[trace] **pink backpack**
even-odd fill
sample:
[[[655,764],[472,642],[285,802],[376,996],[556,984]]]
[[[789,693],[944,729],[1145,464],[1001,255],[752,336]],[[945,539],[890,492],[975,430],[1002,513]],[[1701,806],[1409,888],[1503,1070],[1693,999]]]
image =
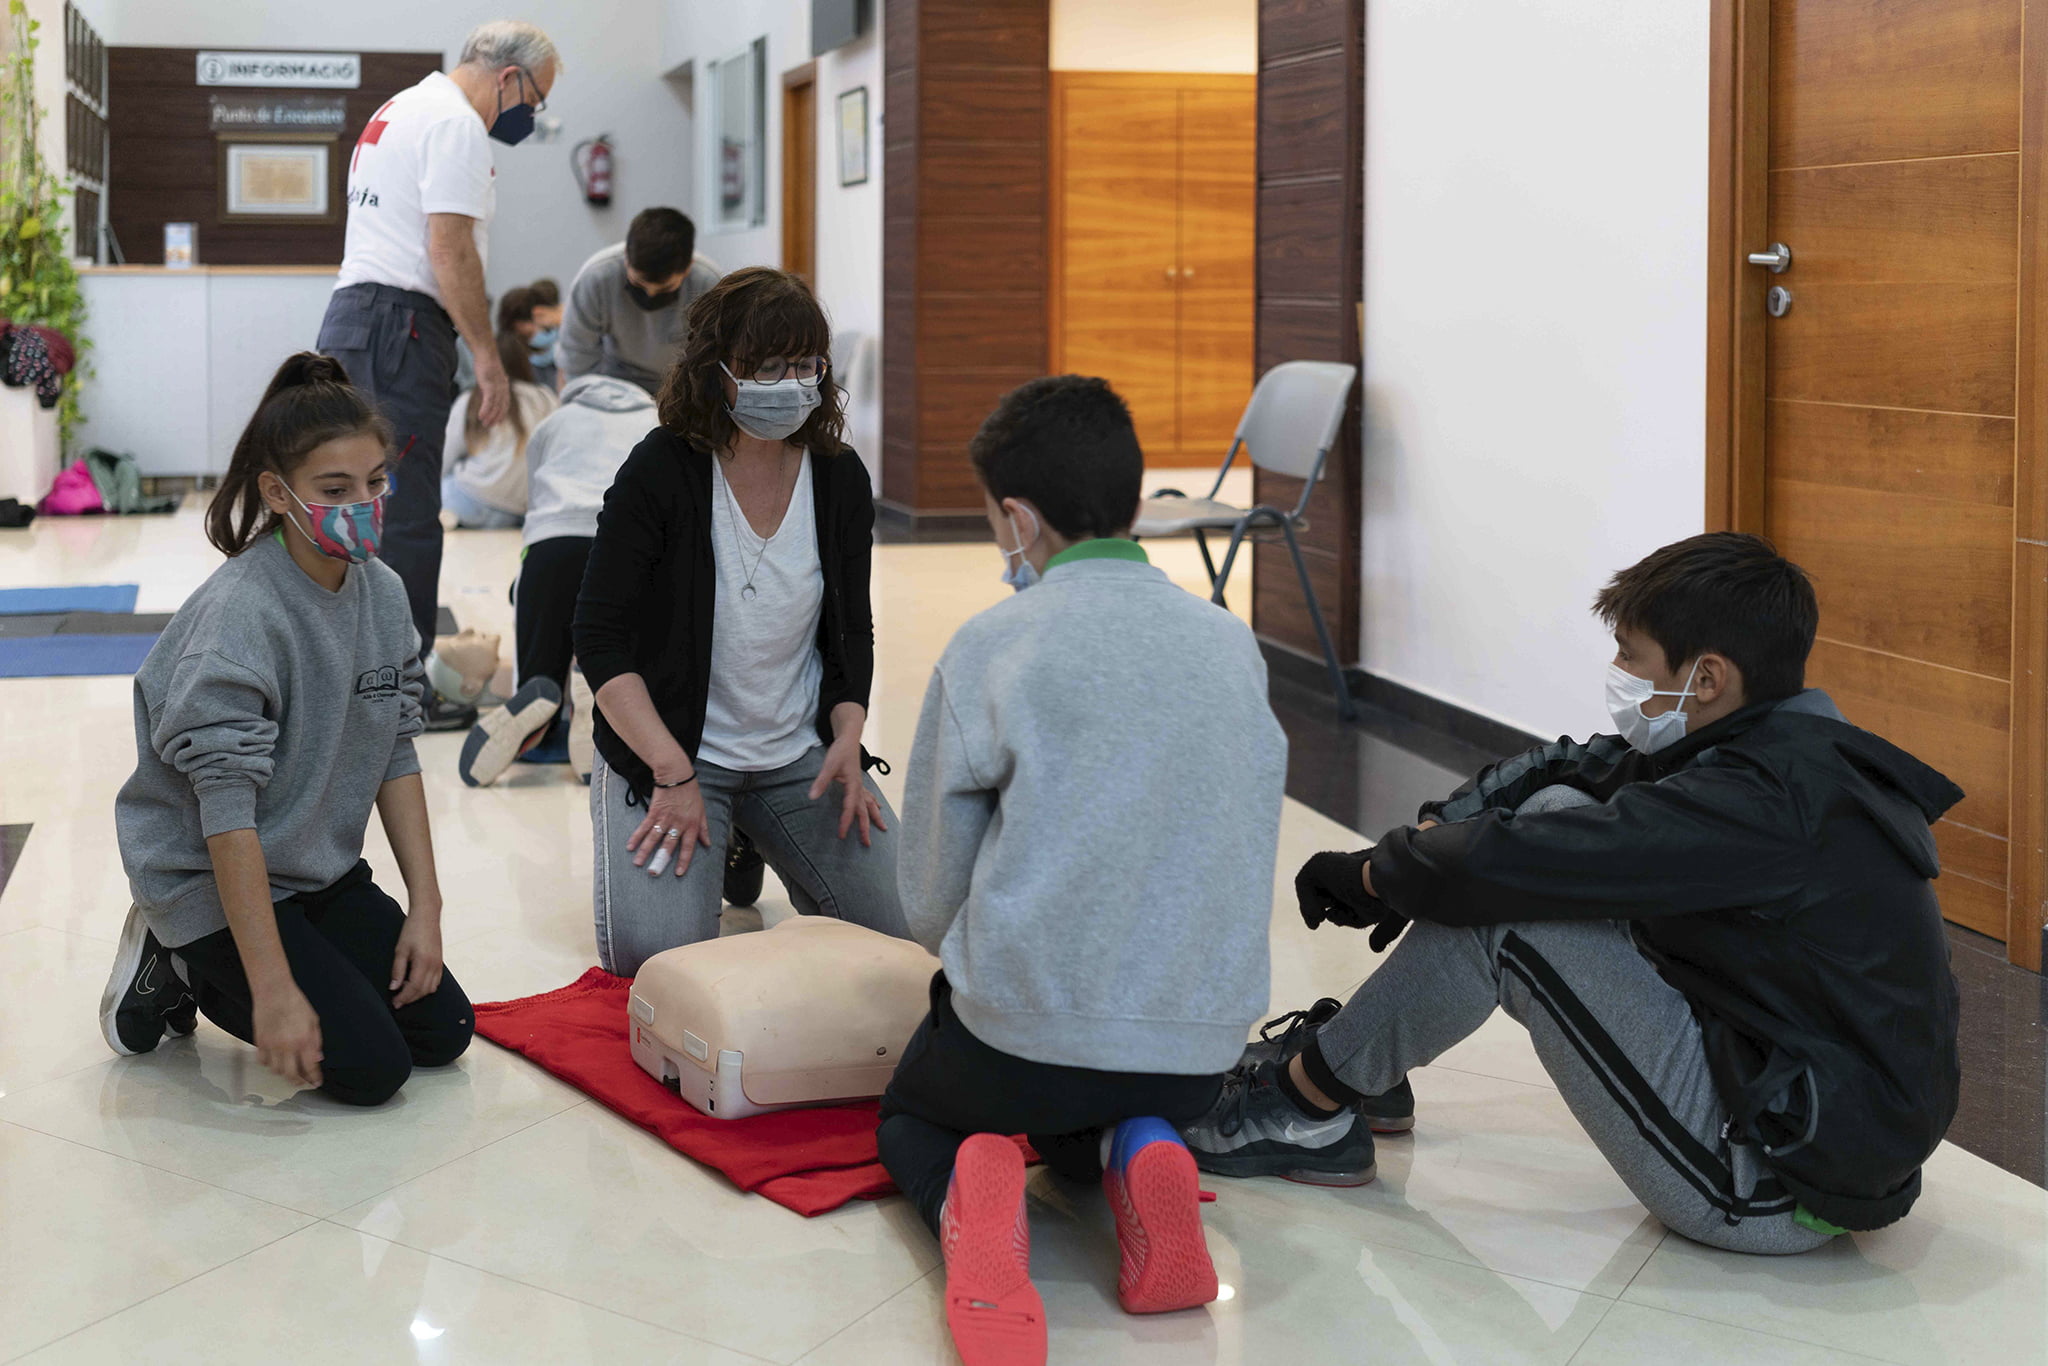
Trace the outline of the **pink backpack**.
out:
[[[98,486],[92,475],[89,462],[82,459],[63,470],[54,481],[50,491],[37,507],[44,515],[72,515],[104,512],[104,506]]]

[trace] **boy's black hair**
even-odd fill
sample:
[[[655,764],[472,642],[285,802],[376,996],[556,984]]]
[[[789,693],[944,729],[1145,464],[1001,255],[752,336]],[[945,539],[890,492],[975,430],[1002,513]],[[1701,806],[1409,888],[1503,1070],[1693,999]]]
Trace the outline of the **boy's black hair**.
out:
[[[1133,523],[1141,495],[1143,460],[1128,407],[1103,378],[1063,375],[1034,379],[1005,394],[969,442],[969,453],[982,484],[994,499],[1019,498],[1036,505],[1052,528],[1071,541],[1123,534]]]
[[[1663,649],[1668,669],[1675,669],[1706,651],[1720,652],[1740,668],[1748,702],[1770,701],[1790,696],[1804,688],[1804,668],[1817,632],[1818,605],[1808,574],[1759,536],[1730,532],[1702,534],[1664,547],[1616,575],[1595,599],[1594,611],[1611,627],[1640,631]]]
[[[625,261],[645,279],[655,282],[663,281],[687,270],[693,258],[696,229],[690,218],[673,207],[653,207],[638,212],[630,223],[625,243]]]

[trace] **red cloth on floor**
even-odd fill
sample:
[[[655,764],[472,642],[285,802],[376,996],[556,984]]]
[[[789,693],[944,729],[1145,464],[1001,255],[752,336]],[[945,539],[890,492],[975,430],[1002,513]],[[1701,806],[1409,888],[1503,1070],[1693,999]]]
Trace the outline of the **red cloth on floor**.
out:
[[[857,1198],[876,1198],[896,1190],[876,1156],[877,1102],[784,1111],[737,1120],[709,1119],[641,1069],[631,1055],[627,1030],[627,1003],[632,980],[591,967],[576,983],[532,998],[474,1005],[477,1033],[521,1054],[690,1157],[718,1169],[745,1191],[761,1194],[809,1218]]]
[[[526,1056],[545,1070],[651,1132],[682,1153],[722,1172],[744,1191],[760,1194],[808,1218],[858,1198],[873,1199],[897,1190],[876,1157],[877,1102],[788,1110],[736,1120],[709,1119],[641,1069],[632,1057],[627,1032],[627,1006],[631,980],[594,967],[569,986],[534,997],[473,1005],[476,1029],[483,1037]]]

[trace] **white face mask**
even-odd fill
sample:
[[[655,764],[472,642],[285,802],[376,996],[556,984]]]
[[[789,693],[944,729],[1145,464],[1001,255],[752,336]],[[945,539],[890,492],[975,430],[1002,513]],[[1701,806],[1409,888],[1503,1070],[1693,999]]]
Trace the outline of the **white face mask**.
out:
[[[785,440],[798,430],[822,402],[818,386],[802,386],[793,375],[771,383],[738,378],[720,361],[720,367],[736,386],[735,397],[728,410],[736,426],[749,435],[762,440]]]
[[[1006,549],[999,546],[1006,562],[1002,580],[1016,591],[1020,592],[1040,582],[1040,574],[1024,554],[1029,543],[1021,535],[1015,514],[1009,514],[1009,522],[1016,545],[1016,549]],[[1035,530],[1032,540],[1036,540],[1038,534]]]
[[[1647,755],[1656,753],[1681,739],[1687,732],[1688,718],[1683,709],[1683,699],[1694,696],[1693,685],[1698,666],[1696,659],[1682,690],[1676,692],[1657,690],[1651,680],[1633,675],[1613,662],[1608,666],[1606,697],[1609,714],[1619,734],[1634,749]],[[1669,711],[1652,717],[1641,712],[1642,703],[1657,695],[1682,699]]]

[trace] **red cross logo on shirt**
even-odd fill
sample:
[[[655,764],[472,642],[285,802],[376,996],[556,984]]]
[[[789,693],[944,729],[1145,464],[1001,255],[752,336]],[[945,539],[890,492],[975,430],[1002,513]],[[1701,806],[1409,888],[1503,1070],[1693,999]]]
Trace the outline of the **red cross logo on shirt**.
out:
[[[388,126],[388,121],[383,116],[395,101],[395,97],[379,108],[367,124],[359,138],[351,160],[351,173],[355,170],[362,148],[367,144],[376,144],[380,142],[382,133]]]

